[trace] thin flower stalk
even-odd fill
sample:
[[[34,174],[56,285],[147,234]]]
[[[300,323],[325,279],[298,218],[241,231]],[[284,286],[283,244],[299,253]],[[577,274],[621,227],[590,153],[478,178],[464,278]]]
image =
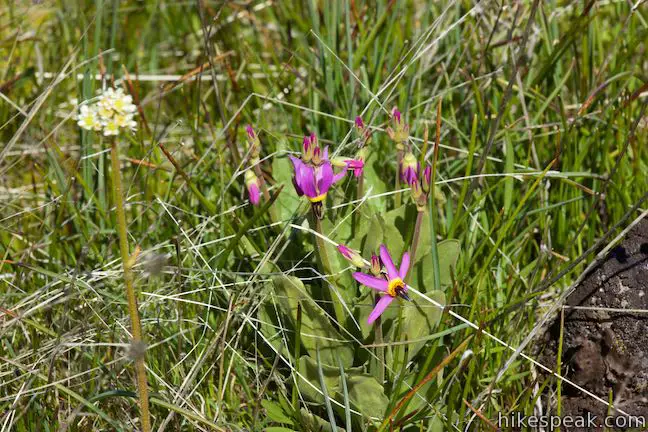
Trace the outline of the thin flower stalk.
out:
[[[328,276],[327,279],[339,293],[336,278],[334,274],[327,248],[327,242],[322,238],[324,237],[321,220],[314,207],[311,207],[311,222],[314,227],[316,234],[313,235],[315,243],[315,249],[317,258],[321,273],[324,275]],[[337,299],[336,294],[334,293],[330,296],[331,298],[338,321],[342,322],[345,315],[345,311],[342,305]]]
[[[145,362],[145,351],[137,300],[133,282],[132,266],[134,259],[129,253],[126,221],[123,201],[122,186],[118,146],[114,138],[111,147],[111,155],[113,182],[113,192],[116,210],[120,249],[131,325],[132,337],[132,344],[135,360],[135,369],[140,408],[141,426],[143,432],[150,432],[151,428],[150,422],[148,390]]]
[[[408,146],[409,130],[409,125],[405,123],[400,112],[397,107],[394,107],[392,111],[392,119],[393,127],[391,126],[386,129],[388,136],[395,142],[397,153],[397,169],[398,171],[395,180],[395,189],[396,191],[400,190],[401,178],[401,165],[403,161],[403,157]],[[398,191],[395,195],[395,205],[397,209],[401,204],[401,193]]]

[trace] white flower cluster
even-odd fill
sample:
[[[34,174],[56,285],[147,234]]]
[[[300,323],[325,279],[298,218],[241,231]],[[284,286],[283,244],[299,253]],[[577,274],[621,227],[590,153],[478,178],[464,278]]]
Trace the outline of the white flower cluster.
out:
[[[77,118],[77,124],[82,128],[87,130],[102,131],[104,136],[117,136],[122,128],[127,128],[132,131],[137,129],[137,122],[133,119],[137,108],[133,103],[130,95],[124,94],[123,89],[119,88],[115,90],[109,88],[100,95],[96,103],[90,104],[85,104],[80,107],[80,112]]]

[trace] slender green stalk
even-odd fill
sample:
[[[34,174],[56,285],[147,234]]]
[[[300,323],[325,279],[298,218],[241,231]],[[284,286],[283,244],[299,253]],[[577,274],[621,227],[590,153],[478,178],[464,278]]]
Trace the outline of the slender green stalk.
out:
[[[112,185],[117,217],[117,224],[119,235],[119,243],[123,267],[129,312],[131,322],[132,340],[136,352],[135,367],[137,386],[138,390],[142,431],[147,432],[151,430],[149,409],[148,388],[145,364],[145,352],[139,353],[139,348],[143,343],[141,326],[136,295],[133,283],[132,264],[132,259],[128,249],[127,227],[123,202],[121,174],[119,159],[119,152],[116,139],[113,139],[111,146],[111,156],[113,180]]]
[[[425,212],[424,210],[419,210],[417,213],[413,236],[410,248],[410,270],[413,265],[415,261],[416,257],[417,247],[418,246],[422,223]]]
[[[317,255],[320,268],[322,275],[328,276],[328,280],[335,288],[339,292],[336,279],[335,278],[328,251],[326,242],[319,235],[314,235],[315,244],[315,248]],[[343,307],[341,303],[337,298],[335,294],[330,295],[330,296],[338,322],[343,325],[345,315]],[[312,209],[311,214],[311,218],[315,231],[322,236],[324,236],[321,221]]]
[[[382,321],[381,317],[377,317],[375,324],[375,343],[379,346],[376,346],[376,350],[378,373],[378,380],[381,385],[383,385],[385,380],[385,348],[383,344],[384,342],[382,328]],[[379,298],[378,293],[376,295],[376,302]]]
[[[364,194],[364,175],[362,175],[358,178],[357,185],[357,199],[362,199],[362,198]]]
[[[397,157],[397,169],[395,181],[395,191],[399,191],[400,189],[400,169],[403,156],[403,151],[399,149]],[[396,192],[395,197],[395,208],[399,208],[401,205],[401,192]]]

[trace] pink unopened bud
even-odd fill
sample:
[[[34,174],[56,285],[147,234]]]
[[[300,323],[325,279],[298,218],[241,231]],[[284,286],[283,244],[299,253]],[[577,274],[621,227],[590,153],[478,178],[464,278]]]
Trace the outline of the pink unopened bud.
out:
[[[257,135],[252,126],[248,124],[245,129],[248,137],[247,140],[249,148],[249,154],[252,161],[258,160],[261,148],[261,143]]]
[[[248,191],[250,202],[254,205],[258,205],[260,198],[259,181],[252,169],[248,169],[245,174],[245,183]]]
[[[401,118],[401,113],[396,106],[392,110],[392,116],[395,120],[397,124],[400,124],[402,119]]]
[[[360,268],[364,267],[364,262],[362,258],[359,253],[351,249],[342,243],[337,246],[338,251],[352,264],[357,267]]]
[[[403,150],[408,139],[409,135],[409,127],[404,121],[400,112],[397,107],[394,107],[392,111],[393,125],[393,129],[390,127],[387,128],[387,132],[390,138],[395,141],[399,150]]]
[[[401,179],[409,185],[412,185],[418,181],[419,163],[414,155],[410,151],[404,157],[401,163]]]
[[[355,119],[355,126],[359,129],[361,130],[364,129],[365,126],[363,121],[361,117],[359,116],[358,115]]]
[[[423,192],[428,193],[430,189],[431,183],[431,166],[427,165],[423,173],[423,177],[421,187],[422,185]]]

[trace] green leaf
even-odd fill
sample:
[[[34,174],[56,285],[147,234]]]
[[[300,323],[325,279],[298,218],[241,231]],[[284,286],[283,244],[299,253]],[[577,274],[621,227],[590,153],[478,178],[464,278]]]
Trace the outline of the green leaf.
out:
[[[292,419],[285,413],[282,407],[278,404],[269,400],[265,399],[261,401],[261,404],[266,411],[266,413],[269,419],[274,422],[288,424],[292,425],[293,423]]]
[[[407,229],[411,228],[413,230],[415,219],[408,219],[406,213],[406,205],[388,212],[384,215],[382,228],[383,230],[383,237],[382,242],[386,245],[395,263],[398,267],[402,254],[409,248],[409,244],[406,248],[404,239],[407,238]]]
[[[279,326],[277,318],[277,312],[273,304],[269,303],[265,303],[259,307],[258,318],[261,324],[261,331],[263,335],[277,352],[280,351],[283,344],[281,326]]]
[[[346,380],[349,399],[359,412],[368,417],[381,417],[386,410],[390,400],[385,396],[383,387],[373,376],[367,375],[349,375]]]
[[[403,305],[403,328],[402,330],[406,337],[406,339],[411,341],[423,338],[432,334],[437,326],[442,314],[442,310],[436,306],[420,298],[418,298]],[[421,349],[425,345],[425,341],[409,343],[408,349],[408,360],[411,360]],[[439,291],[427,292],[427,296],[445,306],[445,296],[443,292]]]
[[[374,160],[365,164],[363,172],[364,182],[364,187],[365,195],[371,186],[371,195],[377,195],[392,189],[391,185],[390,185],[385,182],[384,167],[378,161]],[[383,199],[369,199],[366,203],[372,210],[384,213],[386,210],[386,206],[387,200]],[[369,155],[368,161],[372,158]]]
[[[352,271],[343,271],[351,265],[340,253],[337,248],[328,242],[324,242],[329,259],[332,275],[328,278],[333,278],[335,283],[338,288],[343,299],[349,309],[352,302],[356,296],[357,288],[355,281],[352,276]],[[322,227],[324,232],[337,243],[348,245],[351,234],[351,219],[350,217],[342,222],[334,223],[327,219],[323,220]],[[333,301],[340,301],[335,293],[331,291],[331,297]],[[342,323],[344,318],[348,316],[346,313],[343,317],[337,317]]]
[[[296,432],[292,429],[283,427],[271,426],[273,427],[268,427],[264,429],[264,432]]]
[[[330,317],[324,313],[307,292],[302,282],[297,277],[280,276],[272,278],[276,296],[275,301],[291,320],[293,330],[295,326],[298,303],[302,308],[301,341],[308,352],[314,355],[318,346],[322,361],[326,365],[336,365],[338,354],[346,366],[352,366],[354,352],[353,348],[339,333],[333,326]]]
[[[301,420],[302,418],[301,430],[313,431],[322,432],[332,432],[332,429],[330,423],[322,418],[311,413],[304,408],[300,409]],[[337,429],[338,432],[345,432],[345,430],[338,426]]]
[[[460,245],[459,241],[453,239],[449,239],[438,243],[438,251],[440,275],[440,281],[442,286],[446,286],[452,283],[451,273],[451,269],[455,267],[457,261],[460,254]],[[434,287],[434,280],[432,254],[428,253],[423,258],[420,263],[417,263],[412,270],[415,273],[411,275],[410,280],[416,280],[418,284],[415,288],[422,292],[427,292],[427,290]]]
[[[322,385],[321,385],[317,363],[311,358],[307,356],[302,356],[299,360],[299,371],[300,375],[298,379],[298,384],[301,394],[311,401],[319,403],[323,403],[324,399],[321,391]],[[328,395],[334,395],[338,388],[339,371],[337,367],[321,364],[322,368],[323,380],[325,384]]]

